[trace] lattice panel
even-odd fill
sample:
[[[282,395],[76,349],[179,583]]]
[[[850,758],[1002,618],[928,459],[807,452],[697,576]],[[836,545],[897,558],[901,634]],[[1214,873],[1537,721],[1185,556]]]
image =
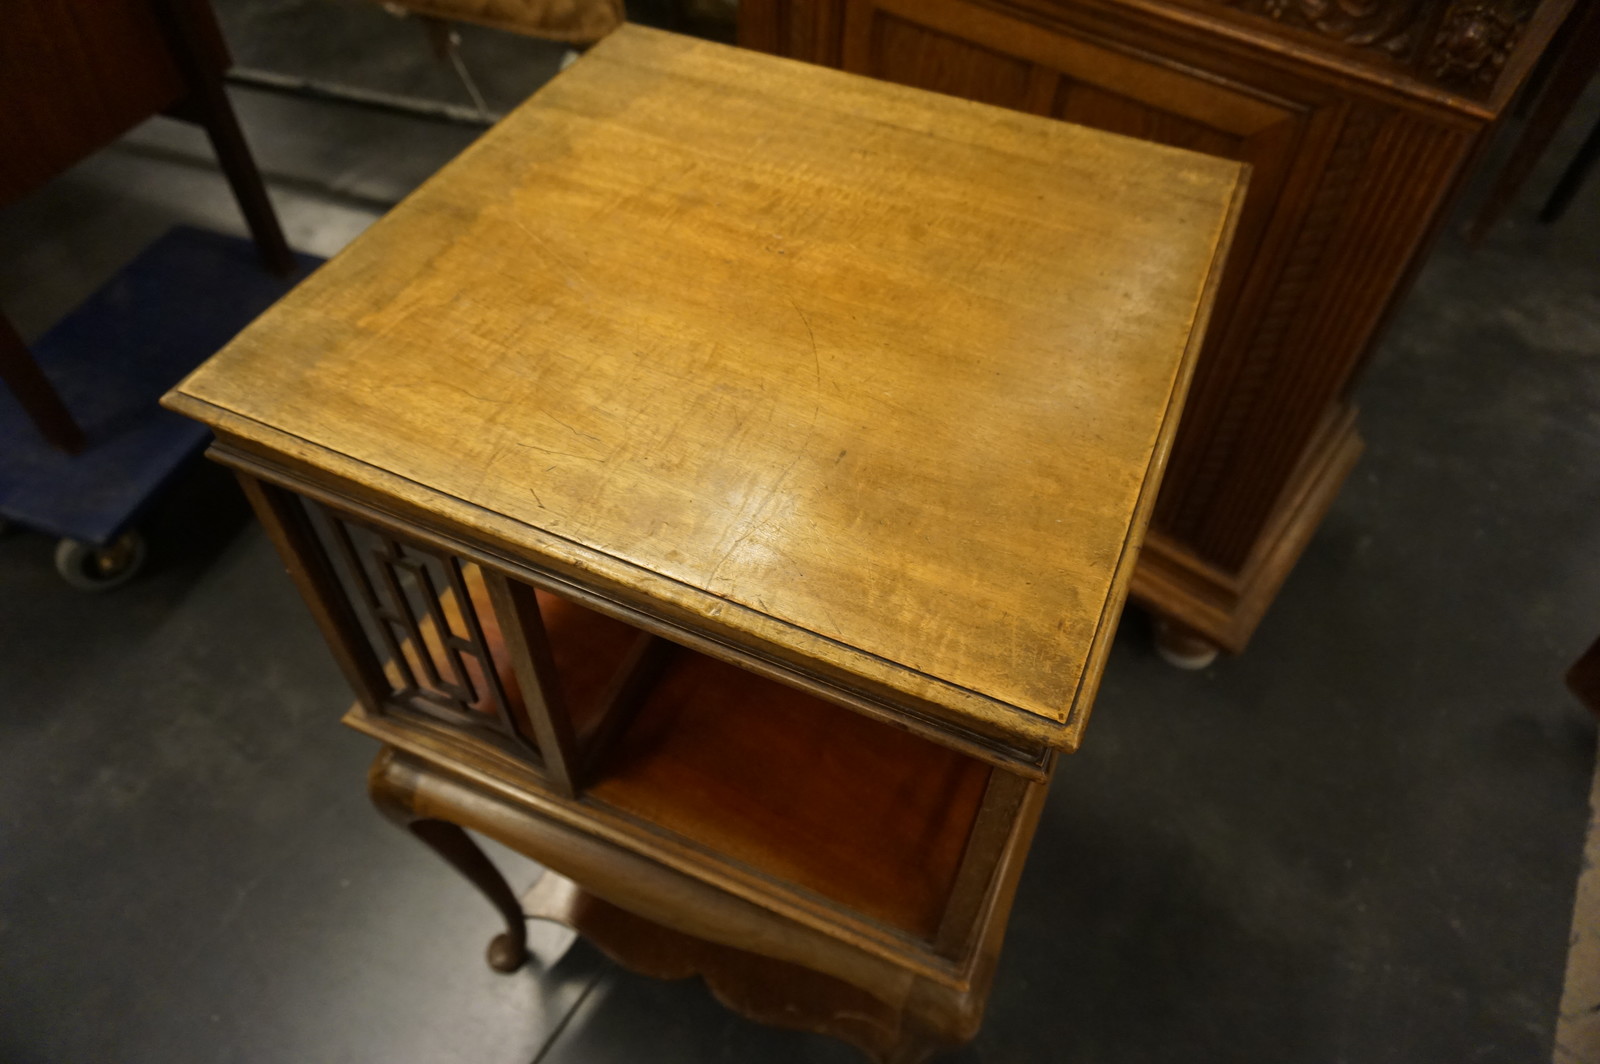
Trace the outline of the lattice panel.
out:
[[[511,710],[516,688],[503,654],[494,653],[500,637],[482,576],[474,564],[418,545],[329,508],[304,500],[309,519],[331,562],[392,687],[388,702],[448,724],[508,741],[537,754],[535,743],[515,727]]]

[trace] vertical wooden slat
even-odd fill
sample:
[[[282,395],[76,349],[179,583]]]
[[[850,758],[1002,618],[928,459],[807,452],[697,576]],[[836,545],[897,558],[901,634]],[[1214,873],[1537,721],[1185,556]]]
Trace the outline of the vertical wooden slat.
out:
[[[571,719],[560,684],[534,589],[486,567],[482,572],[522,695],[520,707],[511,707],[517,727],[535,740],[552,787],[567,797],[577,794],[577,749]]]
[[[361,703],[369,712],[378,713],[390,693],[391,686],[301,505],[293,494],[265,483],[241,472],[238,479],[257,516],[268,533],[340,667]]]
[[[468,586],[461,560],[450,554],[441,559],[449,588],[460,606],[460,614],[467,631],[465,646],[453,636],[444,642],[456,652],[455,663],[460,668],[460,652],[465,648],[478,664],[498,722],[508,734],[517,734],[518,728],[511,715],[512,702],[501,681],[486,634],[483,629],[474,598]],[[532,740],[522,737],[526,743]]]
[[[958,957],[963,955],[976,930],[976,922],[988,894],[1029,785],[1024,777],[997,768],[993,768],[934,943],[936,951],[945,956]]]
[[[641,632],[620,664],[608,687],[600,697],[600,709],[593,719],[593,725],[582,738],[582,763],[585,776],[596,770],[613,744],[626,728],[668,662],[675,645],[650,633]]]
[[[400,544],[385,534],[381,539],[382,551],[373,555],[377,561],[378,576],[388,600],[389,609],[377,611],[377,615],[402,632],[402,643],[412,647],[423,678],[423,686],[436,692],[444,692],[444,686],[430,650],[425,640],[409,599],[400,583],[395,566],[403,562],[404,555]]]
[[[447,681],[442,670],[440,690],[469,706],[479,700],[479,695],[462,659],[461,642],[452,626],[439,590],[434,580],[434,573],[420,552],[405,551],[399,564],[409,572],[423,605],[423,624],[431,623],[438,636],[439,651],[442,662],[451,676]],[[470,600],[457,597],[456,602],[464,618],[472,613]],[[435,559],[437,563],[448,566],[449,559]],[[423,652],[431,654],[431,648],[423,647]]]
[[[374,632],[388,650],[390,663],[399,672],[403,689],[410,692],[421,688],[401,641],[394,636],[395,623],[388,618],[393,611],[386,608],[352,539],[346,522],[334,513],[319,505],[328,533],[329,545],[337,554],[363,603],[372,622]]]

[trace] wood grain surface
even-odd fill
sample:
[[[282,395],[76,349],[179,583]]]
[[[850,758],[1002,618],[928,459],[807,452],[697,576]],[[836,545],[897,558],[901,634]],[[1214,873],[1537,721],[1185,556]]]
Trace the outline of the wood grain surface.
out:
[[[1243,187],[1240,164],[629,26],[594,48],[177,388],[168,405],[366,488],[480,519],[519,552],[584,569],[597,586],[643,586],[755,642],[793,650],[975,717],[1032,722],[1061,746],[1074,745],[1143,527]]]
[[[981,762],[744,670],[684,650],[679,652],[592,784],[589,797],[787,883],[792,883],[925,941],[936,937],[992,770]],[[995,862],[992,857],[980,870],[986,887]]]

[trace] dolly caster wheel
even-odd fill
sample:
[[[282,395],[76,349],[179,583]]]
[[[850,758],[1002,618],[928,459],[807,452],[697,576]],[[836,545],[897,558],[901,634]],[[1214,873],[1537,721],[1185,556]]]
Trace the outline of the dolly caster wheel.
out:
[[[138,531],[129,531],[107,547],[99,547],[69,538],[59,540],[54,558],[58,573],[71,587],[86,591],[106,591],[128,582],[141,570],[147,555],[146,543]]]

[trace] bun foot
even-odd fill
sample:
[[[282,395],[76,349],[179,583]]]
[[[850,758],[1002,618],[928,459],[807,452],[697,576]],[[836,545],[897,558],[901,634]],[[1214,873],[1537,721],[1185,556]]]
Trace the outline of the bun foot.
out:
[[[1220,654],[1217,646],[1191,630],[1165,618],[1155,619],[1155,646],[1160,657],[1170,665],[1180,669],[1198,671],[1211,665]]]
[[[497,972],[509,974],[518,970],[527,962],[529,955],[524,945],[519,941],[513,941],[509,933],[501,933],[492,940],[489,946],[487,956],[490,967]]]

